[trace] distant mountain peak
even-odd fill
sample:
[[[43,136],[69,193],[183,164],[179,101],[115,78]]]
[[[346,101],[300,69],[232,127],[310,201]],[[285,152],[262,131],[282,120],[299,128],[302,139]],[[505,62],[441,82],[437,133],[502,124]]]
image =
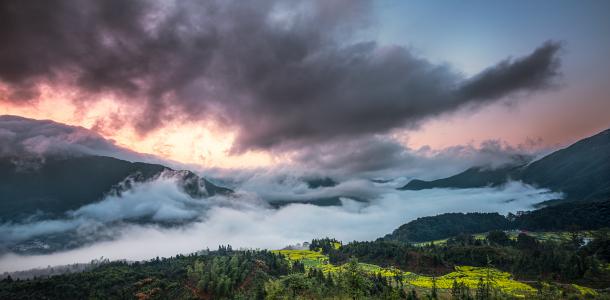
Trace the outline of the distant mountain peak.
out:
[[[535,186],[548,188],[552,190],[564,192],[569,200],[601,199],[610,197],[610,128],[597,134],[579,141],[565,148],[556,151],[528,164],[490,169],[479,167],[472,167],[460,173],[446,178],[429,181],[414,179],[400,189],[405,190],[419,190],[433,188],[469,188],[501,185],[510,180],[518,180]]]

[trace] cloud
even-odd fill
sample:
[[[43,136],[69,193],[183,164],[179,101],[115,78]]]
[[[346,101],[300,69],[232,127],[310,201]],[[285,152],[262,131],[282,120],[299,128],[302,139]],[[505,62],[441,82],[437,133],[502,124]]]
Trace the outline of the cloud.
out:
[[[322,188],[309,188],[303,177],[285,177],[286,174],[280,173],[276,176],[266,177],[270,175],[257,176],[252,178],[240,185],[240,190],[254,194],[266,201],[275,202],[314,201],[329,198],[338,197],[342,197],[360,200],[371,200],[379,197],[384,190],[380,188],[368,180],[356,179],[350,179],[340,183],[335,186]],[[280,176],[287,180],[276,181]]]
[[[154,221],[180,221],[194,219],[205,206],[209,200],[191,198],[181,190],[175,178],[167,178],[162,176],[154,181],[137,184],[130,189],[124,192],[119,196],[114,195],[108,197],[102,201],[83,206],[74,211],[69,213],[69,216],[76,218],[91,219],[102,222],[111,222],[121,220],[137,220],[141,218],[148,218]]]
[[[0,118],[0,155],[5,156],[16,156],[25,153],[36,155],[80,154],[118,154],[122,152],[128,152],[129,150],[120,148],[96,133],[80,127],[66,125],[47,120],[34,120],[16,116],[2,115]]]
[[[458,94],[465,99],[496,99],[506,94],[520,90],[532,90],[551,85],[550,79],[559,75],[558,69],[560,63],[556,56],[561,47],[560,43],[548,41],[529,55],[515,60],[506,59],[495,66],[489,68],[465,82],[458,90]]]
[[[252,194],[241,194],[239,199],[221,199],[200,212],[200,217],[196,221],[183,226],[166,227],[152,224],[123,223],[113,228],[113,239],[93,243],[81,248],[44,255],[32,255],[28,256],[6,253],[0,257],[0,272],[26,269],[50,265],[86,262],[103,256],[112,259],[126,259],[133,260],[148,259],[157,256],[172,256],[178,253],[190,253],[207,247],[214,248],[221,244],[230,244],[237,247],[278,249],[290,244],[306,241],[317,237],[332,236],[344,241],[361,240],[372,240],[387,234],[400,225],[419,217],[449,212],[497,212],[504,213],[531,209],[534,204],[562,196],[543,189],[536,189],[518,182],[513,182],[499,188],[456,189],[436,189],[420,191],[398,191],[392,188],[381,189],[380,197],[367,203],[344,199],[341,206],[323,207],[306,204],[291,204],[278,209],[272,209],[262,203]],[[150,194],[143,189],[136,192],[144,203]],[[97,230],[84,233],[90,240],[95,240],[96,233],[102,230]],[[101,202],[95,209],[105,210],[107,206],[102,204],[109,199]],[[174,206],[171,196],[162,201]],[[31,225],[30,231],[42,226]]]
[[[138,153],[117,145],[111,140],[106,139],[95,132],[82,127],[63,124],[47,120],[37,120],[8,115],[0,115],[0,157],[9,157],[15,159],[15,163],[25,164],[33,163],[48,156],[100,155],[101,156],[109,156],[130,161],[140,161],[154,163],[162,163],[174,166],[179,165],[174,162],[158,158],[152,155]]]
[[[336,176],[344,178],[381,178],[390,179],[394,177],[416,177],[422,179],[436,179],[452,175],[474,166],[495,168],[509,164],[523,164],[532,159],[536,153],[529,145],[522,145],[512,146],[499,140],[486,140],[477,145],[468,144],[449,147],[441,149],[432,149],[428,147],[413,149],[405,146],[389,136],[372,136],[318,145],[313,145],[295,152],[292,158],[295,165],[329,176]]]
[[[204,170],[207,175],[221,179],[220,184],[236,188],[243,192],[253,193],[267,201],[299,201],[343,196],[359,199],[374,199],[380,191],[368,180],[372,178],[398,179],[397,184],[404,183],[408,178],[434,179],[451,175],[473,166],[485,166],[494,167],[517,162],[523,163],[534,154],[523,146],[513,147],[499,141],[486,141],[477,146],[470,145],[458,146],[437,150],[426,148],[410,149],[389,136],[373,136],[311,146],[292,153],[288,162],[264,169],[241,170]],[[51,155],[105,155],[133,161],[146,161],[180,167],[184,166],[161,160],[153,156],[140,154],[118,146],[94,132],[81,127],[70,126],[46,120],[35,120],[12,116],[0,116],[0,157],[7,156],[21,159],[14,161],[26,169],[41,162],[28,160],[28,155],[38,159]],[[142,187],[154,192],[145,204],[132,203],[131,191],[122,198],[110,199],[103,204],[116,211],[110,214],[122,219],[124,213],[133,212],[136,217],[142,217],[141,211],[155,212],[163,203],[155,199],[168,197],[182,201],[181,208],[175,205],[171,208],[176,214],[183,213],[187,214],[193,204],[179,197],[181,194],[169,188],[173,185],[172,178],[166,178],[168,182]],[[330,177],[339,182],[337,186],[321,189],[309,189],[306,179]],[[91,207],[82,208],[82,212],[98,209],[96,204]],[[154,219],[162,215],[156,217],[151,214],[146,216]]]
[[[548,87],[558,75],[560,43],[546,42],[529,55],[511,60],[507,59],[469,79],[445,65],[437,65],[415,55],[407,48],[397,45],[380,45],[374,41],[362,40],[360,33],[368,29],[372,22],[372,5],[364,1],[321,1],[305,2],[259,1],[246,3],[239,1],[80,1],[51,0],[33,3],[11,0],[0,3],[0,34],[4,42],[0,57],[0,83],[5,87],[0,99],[16,103],[36,101],[41,85],[64,86],[77,94],[74,100],[81,102],[94,101],[107,93],[120,101],[136,105],[141,108],[123,116],[125,123],[130,124],[143,134],[160,127],[169,120],[214,121],[238,131],[232,151],[241,152],[253,149],[293,150],[306,146],[388,132],[392,129],[417,126],[421,121],[468,106],[476,107],[522,92],[532,92]]]
[[[0,225],[0,246],[6,247],[32,238],[43,237],[86,229],[92,226],[98,227],[109,226],[120,226],[127,222],[139,222],[169,224],[183,224],[205,216],[205,212],[214,206],[230,206],[243,207],[249,205],[250,201],[243,200],[236,202],[232,198],[218,197],[199,197],[195,198],[186,193],[180,182],[183,178],[177,173],[165,173],[152,180],[143,182],[131,182],[131,188],[122,192],[118,195],[114,193],[109,194],[103,200],[82,206],[72,211],[67,211],[62,218],[48,219],[43,215],[34,215],[18,222],[13,220]],[[82,231],[85,235],[93,234],[87,230]],[[259,200],[258,205],[262,204]]]

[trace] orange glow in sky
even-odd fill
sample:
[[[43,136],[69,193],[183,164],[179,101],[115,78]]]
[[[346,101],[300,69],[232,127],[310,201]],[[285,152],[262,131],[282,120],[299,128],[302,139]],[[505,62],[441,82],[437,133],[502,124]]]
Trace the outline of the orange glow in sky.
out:
[[[108,139],[114,140],[117,145],[128,148],[137,152],[152,154],[165,158],[189,164],[196,164],[203,167],[244,168],[269,165],[278,160],[265,153],[252,151],[238,155],[230,155],[229,151],[236,133],[209,124],[201,123],[173,121],[161,128],[153,131],[143,136],[139,134],[128,124],[123,124],[114,116],[129,117],[139,109],[111,99],[103,99],[96,101],[88,101],[85,107],[81,107],[68,100],[71,94],[53,91],[45,87],[40,101],[19,105],[11,105],[0,101],[0,114],[16,115],[36,119],[48,119],[61,123],[92,129]]]
[[[263,151],[251,151],[241,154],[229,153],[236,134],[234,130],[217,126],[205,120],[199,122],[175,120],[167,123],[162,127],[145,135],[138,134],[127,121],[124,125],[121,120],[137,118],[139,108],[123,102],[116,101],[109,97],[79,104],[68,100],[75,97],[74,93],[44,87],[39,101],[17,105],[0,102],[0,114],[16,115],[36,119],[48,119],[65,124],[79,126],[95,131],[119,145],[141,153],[153,154],[168,159],[188,164],[195,164],[205,168],[246,168],[270,166],[280,162],[289,161],[289,156]],[[605,129],[610,125],[599,121],[606,118],[604,109],[600,109],[608,104],[603,96],[596,95],[589,89],[591,99],[597,99],[598,105],[583,106],[573,101],[570,94],[553,93],[514,105],[494,104],[475,111],[462,111],[438,117],[422,124],[420,128],[412,130],[396,130],[394,136],[406,146],[415,149],[425,146],[437,149],[458,145],[470,144],[476,146],[487,139],[498,139],[513,145],[522,145],[539,148],[548,147],[554,148],[561,147]]]

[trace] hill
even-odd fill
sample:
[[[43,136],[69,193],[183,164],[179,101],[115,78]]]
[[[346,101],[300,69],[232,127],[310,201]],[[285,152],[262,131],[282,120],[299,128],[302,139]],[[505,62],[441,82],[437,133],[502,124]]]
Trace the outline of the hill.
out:
[[[598,296],[607,297],[610,271],[603,267],[610,257],[598,254],[608,252],[609,235],[600,235],[588,244],[579,248],[565,247],[552,242],[539,241],[522,234],[518,239],[501,245],[491,239],[449,243],[445,247],[430,246],[416,247],[411,245],[387,241],[355,242],[343,245],[331,239],[317,240],[318,244],[329,243],[335,245],[324,249],[259,251],[235,251],[229,246],[222,246],[216,251],[204,251],[194,254],[136,262],[98,262],[83,272],[28,279],[15,280],[7,275],[0,282],[0,299],[262,299],[528,299],[583,299]],[[491,259],[495,266],[488,266]]]
[[[420,190],[434,188],[467,188],[491,186],[498,186],[505,183],[507,179],[513,177],[510,175],[517,175],[519,171],[520,166],[511,166],[493,169],[478,167],[474,167],[456,175],[446,178],[429,181],[425,181],[416,179],[412,180],[400,189],[405,190]]]
[[[462,234],[471,234],[499,230],[515,229],[533,231],[561,231],[578,229],[583,230],[595,230],[610,226],[610,200],[603,201],[570,202],[542,208],[529,212],[524,212],[506,217],[495,213],[449,213],[417,219],[402,225],[382,239],[411,243],[438,240],[452,237]]]
[[[553,231],[572,230],[576,229],[583,230],[594,230],[602,228],[610,228],[610,199],[605,201],[583,202],[577,202],[565,203],[544,208],[520,214],[514,218],[512,228],[536,231]]]
[[[110,193],[119,193],[123,190],[129,188],[132,182],[141,182],[153,179],[163,173],[179,177],[179,183],[183,189],[193,197],[200,197],[231,193],[230,189],[217,186],[189,171],[177,171],[161,165],[126,161],[110,157],[96,156],[52,157],[46,157],[44,162],[24,165],[23,161],[8,157],[0,157],[0,220],[13,220],[39,212],[55,215],[63,213],[100,200]]]
[[[527,165],[513,166],[507,166],[495,169],[474,167],[456,175],[447,178],[430,181],[412,180],[400,189],[405,190],[418,190],[434,188],[469,188],[500,185],[510,180],[519,180],[538,187],[548,188],[552,190],[564,192],[567,200],[581,200],[604,199],[610,197],[610,128],[591,137],[583,139],[564,149],[559,150]]]
[[[461,234],[470,234],[494,230],[505,230],[510,228],[510,222],[503,216],[497,213],[448,213],[440,215],[420,218],[402,225],[383,239],[410,242],[421,242],[441,239],[454,236]]]

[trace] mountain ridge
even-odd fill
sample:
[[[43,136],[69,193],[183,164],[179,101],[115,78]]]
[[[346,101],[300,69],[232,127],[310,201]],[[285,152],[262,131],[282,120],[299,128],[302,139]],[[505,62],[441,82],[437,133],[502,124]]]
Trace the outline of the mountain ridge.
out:
[[[472,167],[458,174],[445,178],[428,181],[415,179],[398,189],[403,190],[418,190],[434,188],[472,188],[490,186],[499,186],[511,180],[518,180],[531,185],[542,188],[548,188],[552,190],[565,193],[567,200],[587,200],[604,199],[610,197],[610,128],[597,134],[580,140],[564,148],[547,155],[540,159],[524,165],[509,165],[494,169],[479,167]]]
[[[42,212],[56,216],[66,212],[100,200],[113,193],[119,194],[123,191],[130,188],[132,184],[152,180],[167,172],[179,178],[178,183],[184,192],[195,198],[233,193],[231,189],[218,186],[206,179],[186,170],[177,171],[163,165],[138,162],[131,162],[107,156],[85,155],[65,157],[47,157],[44,162],[24,169],[18,162],[8,157],[0,157],[0,220],[13,220]]]

